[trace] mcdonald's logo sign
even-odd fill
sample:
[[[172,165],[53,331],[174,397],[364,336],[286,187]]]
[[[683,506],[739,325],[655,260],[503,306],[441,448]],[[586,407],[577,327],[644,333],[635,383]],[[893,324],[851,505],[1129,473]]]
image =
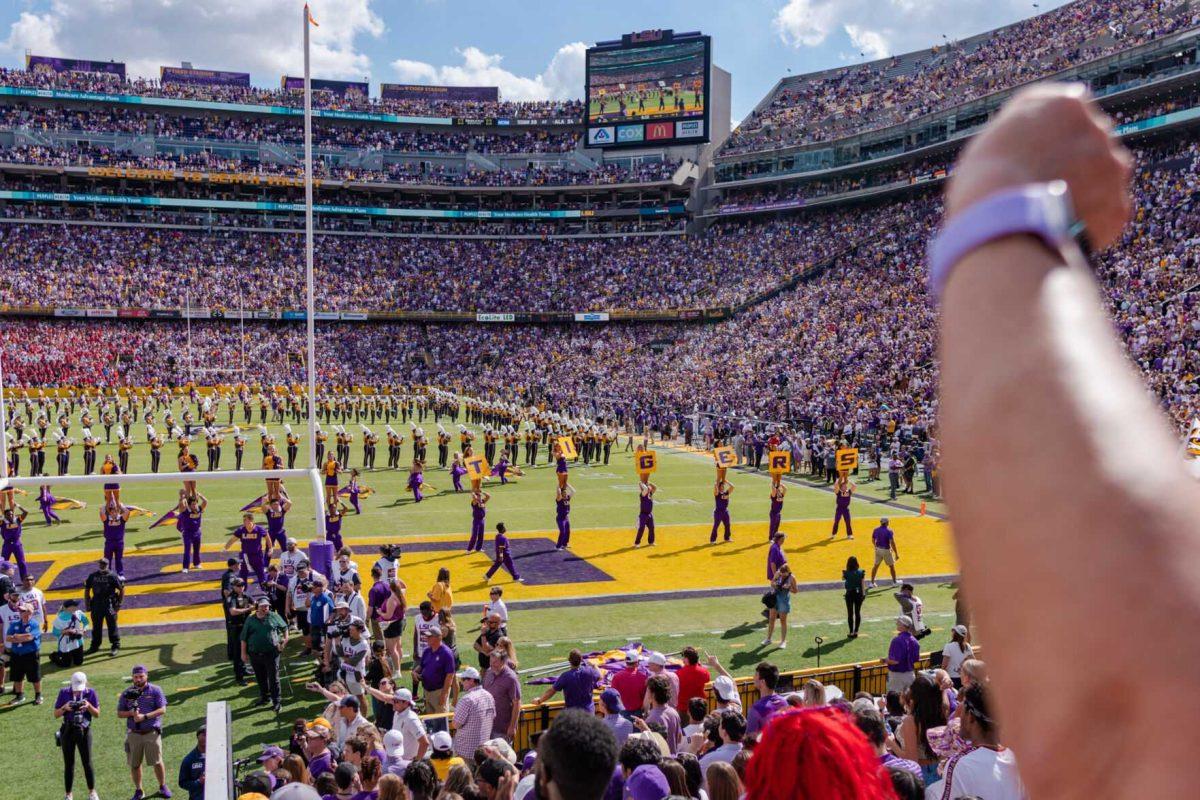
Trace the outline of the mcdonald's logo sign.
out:
[[[674,127],[673,123],[665,122],[655,122],[645,125],[645,138],[648,140],[661,140],[674,138]]]
[[[790,471],[791,463],[791,454],[787,451],[771,451],[768,455],[768,474],[777,475],[785,474]]]

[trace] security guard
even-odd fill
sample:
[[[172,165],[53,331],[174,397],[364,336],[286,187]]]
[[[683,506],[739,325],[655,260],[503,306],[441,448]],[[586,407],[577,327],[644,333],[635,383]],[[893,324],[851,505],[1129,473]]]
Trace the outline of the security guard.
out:
[[[231,582],[231,592],[224,600],[227,637],[227,656],[233,665],[236,682],[241,686],[246,685],[245,664],[241,643],[243,628],[247,617],[252,611],[250,599],[245,595],[245,581],[239,577]]]
[[[257,705],[262,706],[270,702],[276,714],[281,712],[279,674],[279,655],[286,647],[288,639],[288,625],[272,608],[269,598],[259,597],[253,613],[246,618],[240,634],[242,659],[250,661],[254,671],[260,695]]]
[[[97,561],[98,569],[89,575],[85,582],[84,604],[86,610],[90,612],[92,628],[92,640],[88,653],[94,653],[99,650],[102,641],[104,625],[107,623],[112,656],[116,656],[120,646],[120,638],[117,617],[124,593],[124,584],[116,574],[109,570],[107,560],[102,558]]]

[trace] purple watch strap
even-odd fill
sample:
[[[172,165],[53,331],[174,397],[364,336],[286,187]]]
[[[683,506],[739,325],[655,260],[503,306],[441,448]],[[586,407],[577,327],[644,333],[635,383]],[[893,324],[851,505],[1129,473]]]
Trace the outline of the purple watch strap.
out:
[[[1057,250],[1071,239],[1073,213],[1069,193],[1065,181],[1058,180],[1047,183],[1028,184],[1001,191],[987,197],[973,205],[949,222],[932,241],[928,255],[928,286],[930,294],[939,302],[946,283],[956,264],[969,253],[993,240],[1016,234],[1028,234],[1038,237],[1052,249]]]

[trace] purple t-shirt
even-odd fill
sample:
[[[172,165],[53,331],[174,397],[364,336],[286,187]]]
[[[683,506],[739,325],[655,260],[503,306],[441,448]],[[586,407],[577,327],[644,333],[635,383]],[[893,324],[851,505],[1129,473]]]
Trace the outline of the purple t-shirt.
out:
[[[483,675],[483,688],[492,696],[495,707],[495,713],[492,732],[492,737],[505,737],[512,720],[512,710],[513,700],[521,698],[521,686],[518,678],[511,668],[507,667],[498,673],[489,668]]]
[[[430,647],[426,649],[419,659],[421,670],[421,685],[427,691],[437,691],[442,689],[447,675],[455,674],[455,659],[452,650],[443,643],[436,650]]]
[[[308,765],[308,769],[311,776],[314,780],[324,773],[333,771],[332,758],[332,753],[327,750],[325,752],[312,758]]]
[[[761,698],[752,705],[747,720],[747,735],[758,733],[772,716],[789,707],[785,699],[776,692]]]
[[[782,549],[777,541],[771,544],[769,551],[767,567],[767,579],[772,580],[778,568],[786,562],[786,558]]]
[[[146,714],[157,709],[167,707],[167,701],[163,692],[159,687],[151,683],[147,683],[136,700],[127,698],[126,694],[135,687],[130,687],[123,692],[119,698],[117,708],[118,712],[137,710],[141,714]],[[126,718],[127,730],[143,733],[161,730],[163,716],[158,716],[138,723],[132,717]]]
[[[62,708],[76,699],[85,700],[98,709],[100,707],[97,693],[90,687],[77,694],[68,687],[60,689],[54,705],[54,709]],[[90,724],[91,716],[89,711],[85,709],[76,712],[68,711],[64,716],[64,720],[70,718],[73,714],[78,714],[81,720],[80,725]]]
[[[581,664],[578,668],[570,669],[562,674],[554,683],[554,690],[563,692],[565,708],[578,708],[590,713],[594,713],[593,690],[600,684],[602,679],[598,670],[589,664]]]
[[[883,526],[879,526],[872,532],[872,538],[875,548],[885,549],[889,549],[894,538],[894,534],[892,530]]]
[[[896,661],[897,663],[888,665],[888,670],[894,672],[911,672],[920,656],[920,648],[917,640],[909,631],[902,631],[893,638],[889,646],[888,657],[889,661]]]
[[[886,753],[879,757],[881,765],[889,769],[898,769],[918,776],[922,775],[922,770],[919,764],[910,760],[900,758],[890,753]]]
[[[391,591],[388,585],[382,581],[377,581],[370,589],[368,595],[368,603],[369,607],[378,611],[383,605],[391,594]]]
[[[677,753],[680,735],[680,718],[678,712],[670,706],[656,706],[646,716],[646,722],[660,722],[666,729],[665,739],[672,755]]]

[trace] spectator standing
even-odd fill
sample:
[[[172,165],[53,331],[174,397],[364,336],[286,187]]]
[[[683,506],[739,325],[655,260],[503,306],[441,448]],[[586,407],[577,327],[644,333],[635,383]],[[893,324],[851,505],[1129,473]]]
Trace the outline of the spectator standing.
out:
[[[14,697],[10,705],[15,705],[25,701],[24,684],[27,679],[33,684],[35,694],[34,705],[42,705],[40,660],[41,630],[33,620],[33,608],[27,604],[20,604],[18,618],[10,621],[7,626],[4,639],[5,646],[9,654],[9,666],[12,676]]]
[[[181,762],[177,783],[181,789],[188,792],[188,800],[203,800],[204,796],[206,756],[206,726],[201,724],[196,733],[196,745],[184,758]]]
[[[664,675],[668,680],[670,687],[670,703],[675,706],[679,693],[679,679],[676,673],[667,669],[668,660],[662,652],[652,652],[646,659],[646,668],[649,678],[659,675]]]
[[[117,706],[117,717],[126,719],[127,730],[125,744],[127,760],[135,790],[132,800],[141,800],[146,796],[142,787],[143,763],[151,765],[159,784],[159,794],[166,799],[172,796],[165,782],[165,768],[162,757],[161,728],[167,705],[167,699],[159,687],[149,682],[146,666],[136,664],[131,671],[132,686],[121,693]]]
[[[879,526],[871,533],[875,552],[874,563],[871,574],[871,588],[876,586],[876,574],[881,563],[886,563],[891,574],[893,585],[898,583],[895,567],[895,562],[899,560],[898,550],[895,541],[894,533],[888,526],[890,521],[886,518],[882,518]]]
[[[577,708],[590,713],[594,713],[594,689],[603,682],[598,669],[590,664],[583,663],[583,657],[579,650],[573,648],[568,655],[569,669],[558,677],[553,685],[534,701],[536,705],[544,704],[559,691],[563,692],[565,708]]]
[[[859,630],[861,623],[861,610],[865,597],[865,571],[860,568],[858,560],[855,556],[850,556],[843,571],[844,597],[847,611],[848,633],[848,638],[853,639],[858,637]]]
[[[686,646],[681,653],[685,664],[675,673],[678,681],[678,696],[676,702],[676,708],[682,716],[686,714],[690,700],[694,698],[706,699],[705,687],[711,680],[711,673],[699,663],[700,658],[697,649],[691,646]]]
[[[721,742],[719,746],[711,750],[700,758],[700,764],[702,771],[706,773],[710,765],[721,762],[731,763],[743,747],[742,741],[746,733],[746,719],[739,713],[733,711],[720,714],[717,729]]]
[[[338,703],[333,729],[334,739],[340,751],[344,749],[346,742],[357,734],[360,729],[371,726],[369,722],[361,713],[359,700],[353,695],[345,695]]]
[[[453,742],[450,733],[443,731],[439,731],[429,736],[432,750],[429,760],[433,767],[439,781],[444,782],[451,769],[456,766],[466,764],[465,760],[453,752]]]
[[[492,697],[495,709],[495,715],[491,738],[505,738],[511,743],[515,737],[520,717],[522,694],[520,680],[508,662],[504,653],[498,649],[493,649],[489,655],[489,667],[483,674],[483,688]]]
[[[650,708],[645,718],[645,724],[657,723],[662,725],[665,729],[664,739],[672,756],[678,751],[682,725],[680,715],[670,703],[670,684],[665,675],[656,675],[651,677],[647,683],[647,696],[650,702]]]
[[[787,702],[775,690],[779,676],[778,667],[766,661],[758,663],[755,670],[754,683],[761,698],[751,706],[747,719],[746,735],[753,735],[759,732],[773,715],[787,708]]]
[[[897,756],[920,764],[926,786],[938,779],[938,758],[929,741],[929,731],[946,725],[947,719],[941,690],[928,674],[923,672],[915,678],[903,697],[907,712],[896,732],[890,748]]]
[[[426,647],[413,671],[419,679],[425,694],[425,713],[430,714],[443,713],[448,710],[450,690],[455,676],[455,658],[453,652],[442,642],[442,632],[438,626],[430,626],[426,632]]]
[[[64,781],[67,800],[72,798],[76,752],[83,768],[85,781],[89,791],[88,800],[98,800],[92,758],[92,742],[91,723],[100,716],[98,696],[94,689],[88,687],[86,673],[78,671],[71,675],[68,686],[60,689],[54,705],[54,716],[61,720],[59,732],[60,742],[64,763]]]
[[[867,738],[874,749],[881,765],[890,770],[901,770],[917,776],[922,776],[921,766],[914,761],[898,757],[887,750],[888,729],[882,714],[871,701],[856,701],[853,708],[855,723]]]
[[[964,693],[961,732],[963,739],[969,743],[966,749],[950,758],[946,764],[943,779],[929,785],[926,791],[926,800],[954,800],[954,798],[981,797],[991,800],[1027,800],[1028,796],[1022,784],[1015,757],[1010,749],[1000,744],[998,728],[992,712],[987,688],[975,684]]]
[[[29,604],[33,609],[33,622],[40,627],[43,634],[49,633],[49,622],[44,594],[36,585],[36,578],[32,573],[27,573],[22,576],[22,583],[19,598],[20,603]]]
[[[897,634],[891,641],[886,659],[888,671],[887,690],[902,692],[911,686],[914,679],[915,664],[920,658],[919,644],[912,632],[912,619],[906,616],[900,616],[896,618]]]
[[[484,621],[479,635],[474,642],[473,648],[478,653],[479,670],[488,670],[490,663],[489,656],[503,635],[502,628],[502,619],[498,613],[490,613]]]
[[[959,623],[953,627],[951,633],[952,638],[944,647],[942,653],[942,667],[949,675],[955,689],[960,689],[962,685],[961,670],[964,662],[974,657],[973,649],[967,640],[969,635],[968,627]]]
[[[260,597],[255,605],[254,613],[247,617],[239,635],[241,659],[250,663],[254,672],[260,695],[257,705],[262,706],[270,702],[276,715],[281,712],[279,673],[279,656],[286,647],[288,640],[288,625],[271,607],[270,601],[265,597]]]
[[[602,800],[612,782],[619,749],[612,733],[606,725],[592,714],[577,710],[564,710],[553,721],[538,743],[538,754],[534,766],[537,775],[538,795],[543,800]]]
[[[640,668],[638,652],[629,649],[626,653],[625,662],[625,668],[612,676],[611,685],[620,695],[626,717],[642,716],[645,692],[648,675]]]
[[[108,636],[111,649],[110,655],[116,656],[120,648],[120,637],[118,625],[118,615],[124,594],[124,582],[109,569],[108,561],[102,558],[97,561],[97,568],[85,579],[84,594],[84,608],[91,614],[92,638],[88,653],[93,653],[99,650],[103,639],[104,626],[108,626]]]
[[[424,724],[413,707],[413,695],[408,689],[398,689],[392,697],[393,715],[392,730],[384,737],[387,745],[387,736],[398,733],[400,741],[398,749],[394,743],[392,749],[387,751],[390,770],[402,763],[400,770],[410,762],[424,758],[428,754],[430,747],[429,738]]]
[[[496,706],[491,694],[483,689],[480,673],[474,667],[467,667],[457,676],[461,683],[460,690],[452,719],[454,728],[454,749],[457,754],[467,759],[474,759],[475,748],[492,737],[493,726],[496,716]]]
[[[785,563],[779,567],[771,584],[771,588],[774,592],[775,604],[769,609],[767,634],[762,645],[770,645],[776,622],[778,619],[781,637],[778,647],[785,650],[787,646],[787,619],[790,612],[790,596],[798,592],[798,586],[788,564]]]

